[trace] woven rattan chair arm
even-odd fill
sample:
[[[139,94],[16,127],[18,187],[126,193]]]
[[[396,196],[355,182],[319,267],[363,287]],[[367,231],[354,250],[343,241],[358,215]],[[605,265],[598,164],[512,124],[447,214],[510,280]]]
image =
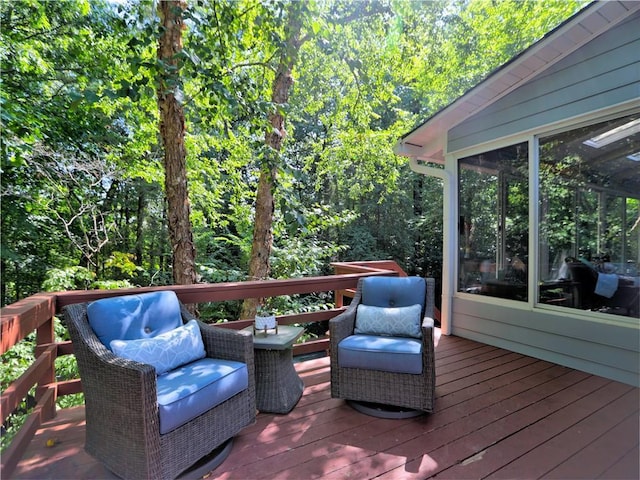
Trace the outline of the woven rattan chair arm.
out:
[[[429,317],[424,317],[422,321],[421,327],[423,330],[433,329],[435,324],[434,319]]]
[[[136,416],[141,402],[150,405],[155,405],[157,401],[157,395],[156,372],[153,366],[118,357],[108,351],[108,355],[99,355],[90,360],[91,370],[81,375],[82,382],[85,395],[91,395],[95,401],[109,406],[116,402],[122,407],[122,415],[125,416],[131,413]]]
[[[184,323],[186,323],[191,320],[196,318],[194,314],[189,311],[185,305],[181,302],[180,303],[180,307],[181,315],[183,319]]]
[[[356,310],[355,309],[348,309],[334,318],[330,319],[329,324],[329,328],[331,343],[337,343],[348,336],[353,334],[355,322]]]
[[[101,368],[109,372],[110,376],[128,375],[134,378],[142,378],[147,377],[155,383],[156,372],[152,365],[142,363],[132,360],[117,356],[105,348],[106,352],[90,351],[95,355],[94,360],[94,368]]]
[[[198,321],[208,357],[244,362],[253,361],[253,340],[250,332],[228,329],[214,326]]]
[[[423,348],[424,349],[432,351],[434,350],[434,319],[426,317],[423,320],[421,327]]]
[[[208,357],[237,361],[245,363],[248,371],[249,384],[248,389],[252,404],[251,409],[255,410],[255,367],[253,337],[250,332],[244,331],[232,330],[211,325],[198,321],[206,351]]]
[[[426,284],[426,289],[425,308],[424,317],[433,318],[435,309],[435,278],[425,278]]]

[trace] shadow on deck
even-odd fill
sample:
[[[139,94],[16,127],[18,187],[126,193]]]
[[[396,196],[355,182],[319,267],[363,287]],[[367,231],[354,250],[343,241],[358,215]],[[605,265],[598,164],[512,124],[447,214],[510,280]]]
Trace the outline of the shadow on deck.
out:
[[[406,420],[377,419],[357,412],[330,395],[328,357],[296,363],[296,367],[305,384],[304,396],[289,415],[259,414],[256,423],[241,432],[228,459],[209,476],[222,479],[340,479],[509,478],[577,478],[640,479],[639,438],[640,390],[624,384],[461,338],[441,336],[436,347],[437,387],[436,413]],[[38,431],[11,478],[54,479],[116,478],[84,451],[84,407],[60,410],[57,417]],[[56,441],[54,446],[46,447],[48,439]]]

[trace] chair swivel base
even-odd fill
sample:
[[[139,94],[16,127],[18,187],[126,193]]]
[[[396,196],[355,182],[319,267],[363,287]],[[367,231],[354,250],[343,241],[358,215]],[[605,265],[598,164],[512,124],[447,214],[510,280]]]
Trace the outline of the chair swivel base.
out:
[[[191,480],[200,479],[207,474],[211,472],[224,462],[231,452],[233,444],[233,438],[230,438],[207,455],[201,459],[195,464],[179,476],[178,479],[183,480]]]
[[[403,419],[416,417],[424,414],[424,411],[411,409],[405,407],[401,407],[361,401],[347,400],[347,403],[356,410],[362,413],[379,418],[392,419]]]

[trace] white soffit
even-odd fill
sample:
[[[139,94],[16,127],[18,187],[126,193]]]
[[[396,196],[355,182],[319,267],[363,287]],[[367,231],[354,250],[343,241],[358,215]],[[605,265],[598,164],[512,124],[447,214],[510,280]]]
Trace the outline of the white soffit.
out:
[[[397,154],[437,163],[444,163],[444,144],[447,131],[517,88],[530,79],[636,12],[640,10],[640,0],[611,0],[595,2],[586,7],[517,56],[490,74],[487,78],[398,141],[393,150]]]

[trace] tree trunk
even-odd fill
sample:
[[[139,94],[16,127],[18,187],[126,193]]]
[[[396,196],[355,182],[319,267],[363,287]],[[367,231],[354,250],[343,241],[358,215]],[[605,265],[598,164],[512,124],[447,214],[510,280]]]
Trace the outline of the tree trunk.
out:
[[[285,119],[278,106],[286,104],[289,98],[290,89],[293,83],[292,71],[298,56],[299,49],[303,41],[301,37],[302,18],[301,12],[304,7],[304,2],[290,2],[288,9],[288,16],[287,37],[280,53],[280,59],[272,89],[272,101],[276,108],[269,116],[270,130],[265,133],[265,144],[270,147],[268,158],[263,159],[256,196],[254,229],[249,267],[249,276],[251,280],[267,279],[270,275],[270,266],[269,259],[273,243],[272,226],[275,207],[274,198],[274,193],[280,149],[286,136]],[[241,318],[252,318],[255,314],[260,299],[246,299],[243,304]]]
[[[161,26],[158,51],[158,57],[164,66],[159,73],[157,94],[160,117],[160,133],[164,148],[165,186],[168,209],[168,226],[173,258],[173,279],[175,284],[195,284],[195,251],[190,220],[190,207],[187,184],[185,137],[185,121],[183,108],[181,102],[182,95],[179,78],[180,63],[175,56],[182,50],[182,30],[184,26],[182,13],[187,7],[186,1],[158,1],[158,10],[161,20]]]
[[[143,263],[144,231],[143,227],[145,218],[145,186],[139,181],[138,197],[137,202],[136,227],[135,256],[135,262],[137,266],[142,266]]]

